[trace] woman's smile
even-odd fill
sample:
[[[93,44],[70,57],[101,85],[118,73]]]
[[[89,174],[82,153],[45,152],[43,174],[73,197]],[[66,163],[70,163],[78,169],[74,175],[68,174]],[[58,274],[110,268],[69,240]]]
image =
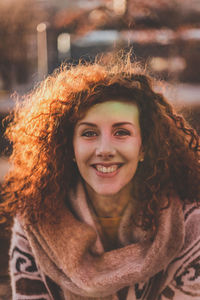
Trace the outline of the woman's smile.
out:
[[[97,176],[100,176],[106,178],[106,177],[109,178],[114,176],[119,173],[118,172],[120,168],[123,165],[121,164],[113,164],[109,165],[101,164],[96,164],[91,166],[95,169]]]
[[[106,164],[102,164],[98,163],[98,164],[91,165],[98,171],[104,173],[112,173],[114,172],[122,166],[122,164],[117,163],[119,164],[114,163],[116,164],[113,163],[108,165]]]
[[[97,104],[91,107],[83,118],[76,124],[74,134],[73,142],[75,158],[79,171],[87,186],[89,186],[96,194],[103,195],[115,195],[125,188],[135,175],[138,163],[143,156],[142,149],[141,151],[142,144],[139,121],[139,112],[136,104],[131,103],[111,100],[103,103]]]

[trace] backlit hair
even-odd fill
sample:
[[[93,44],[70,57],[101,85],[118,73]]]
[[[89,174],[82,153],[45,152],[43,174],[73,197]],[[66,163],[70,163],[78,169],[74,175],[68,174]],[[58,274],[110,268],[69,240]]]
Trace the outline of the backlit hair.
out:
[[[24,102],[16,107],[13,119],[6,131],[6,135],[13,145],[13,152],[10,158],[12,167],[6,178],[3,189],[4,201],[0,207],[4,214],[28,216],[32,223],[43,217],[47,217],[52,221],[54,209],[59,209],[60,201],[67,201],[67,194],[70,188],[75,187],[79,177],[79,173],[73,161],[73,148],[72,143],[74,127],[77,121],[81,119],[89,108],[94,104],[112,100],[129,101],[137,104],[140,115],[140,123],[144,156],[144,161],[140,163],[133,179],[133,196],[141,203],[143,220],[141,226],[145,228],[156,228],[156,221],[160,211],[160,200],[163,195],[177,194],[183,203],[199,201],[199,138],[196,132],[186,122],[182,116],[177,114],[172,106],[161,93],[155,92],[152,86],[152,79],[137,64],[131,63],[130,58],[126,57],[114,63],[105,64],[101,61],[97,61],[93,64],[80,63],[76,66],[62,66],[25,97]]]

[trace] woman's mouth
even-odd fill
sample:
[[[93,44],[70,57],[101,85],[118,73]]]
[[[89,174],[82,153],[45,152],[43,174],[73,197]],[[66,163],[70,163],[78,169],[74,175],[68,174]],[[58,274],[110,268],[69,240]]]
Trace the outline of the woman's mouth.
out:
[[[93,165],[93,167],[99,172],[103,174],[109,174],[114,173],[123,165],[121,164],[115,164],[107,166],[99,164]]]

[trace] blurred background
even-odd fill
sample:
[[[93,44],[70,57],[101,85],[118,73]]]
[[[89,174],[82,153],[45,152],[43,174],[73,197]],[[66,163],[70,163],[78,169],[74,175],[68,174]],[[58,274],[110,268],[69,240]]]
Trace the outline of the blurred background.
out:
[[[132,56],[136,59],[142,61],[153,74],[164,82],[164,93],[195,128],[200,132],[200,0],[194,0],[72,0],[0,0],[0,7],[0,183],[4,182],[3,178],[9,167],[8,158],[12,149],[3,136],[6,126],[2,121],[13,109],[15,96],[19,98],[32,89],[34,85],[44,78],[63,62],[76,64],[81,59],[93,61],[96,55],[122,49],[127,52],[131,49]],[[0,225],[0,300],[6,300],[11,299],[7,264],[8,258],[9,236]]]

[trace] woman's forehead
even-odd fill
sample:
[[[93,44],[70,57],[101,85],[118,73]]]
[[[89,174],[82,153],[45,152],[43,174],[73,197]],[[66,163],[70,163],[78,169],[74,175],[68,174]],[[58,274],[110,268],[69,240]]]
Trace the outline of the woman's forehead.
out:
[[[105,102],[96,104],[89,108],[84,115],[82,119],[82,120],[85,119],[89,120],[91,119],[108,118],[112,119],[116,118],[131,119],[138,119],[139,121],[139,111],[137,105],[137,104],[121,100],[111,100]]]

